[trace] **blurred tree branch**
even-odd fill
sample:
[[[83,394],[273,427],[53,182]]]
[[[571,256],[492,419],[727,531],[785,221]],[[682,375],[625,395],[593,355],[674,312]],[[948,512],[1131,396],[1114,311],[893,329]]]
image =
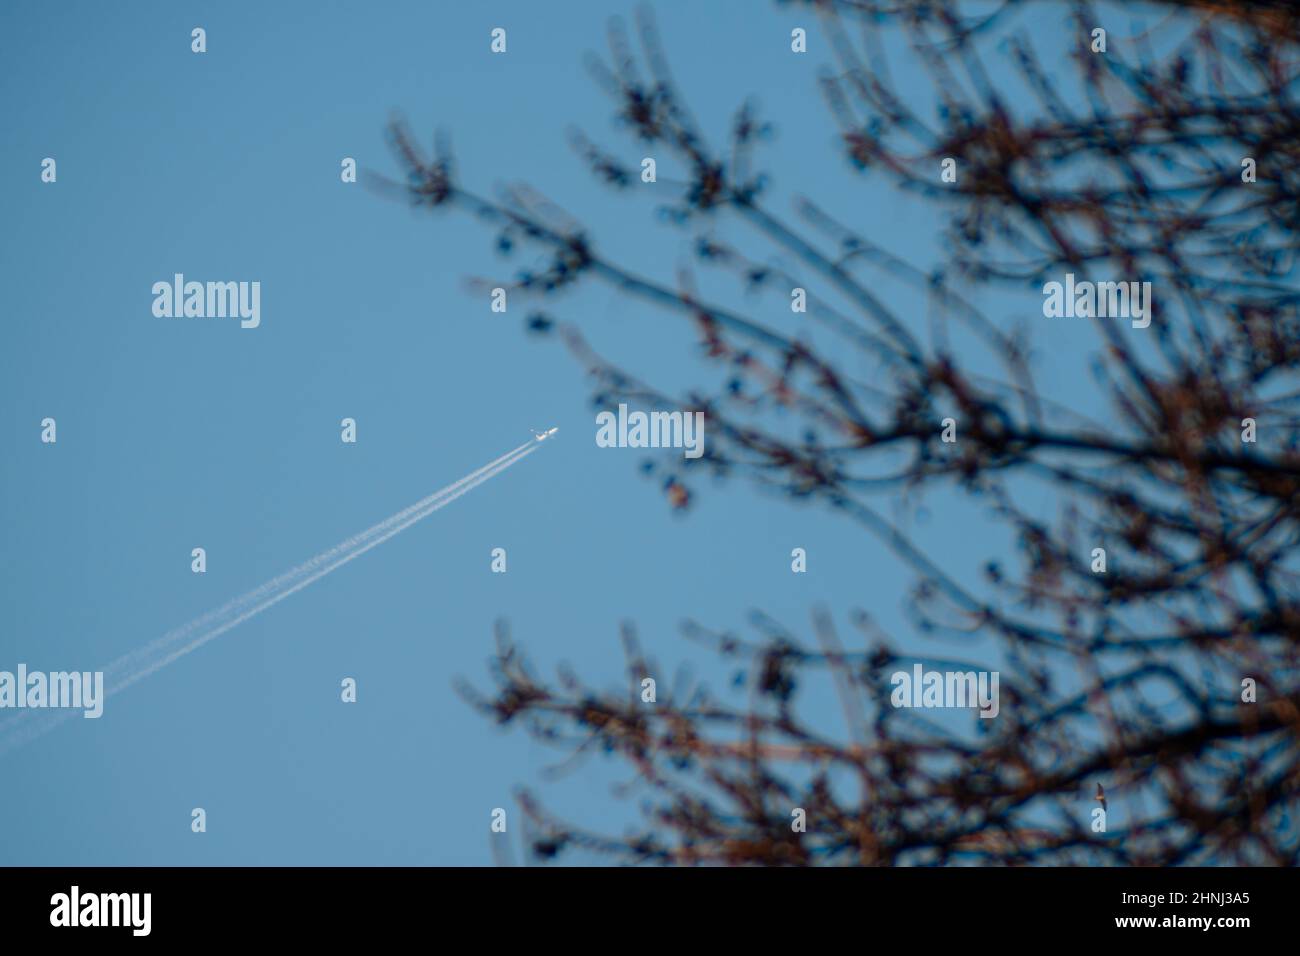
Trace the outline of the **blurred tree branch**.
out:
[[[808,319],[833,338],[818,349],[797,326],[763,321],[750,308],[703,300],[688,269],[673,288],[605,256],[586,229],[529,187],[512,187],[493,200],[462,187],[445,139],[427,159],[401,120],[389,128],[407,182],[383,184],[420,207],[461,209],[494,228],[502,252],[536,251],[544,260],[503,286],[542,297],[593,280],[685,318],[715,376],[686,395],[668,395],[597,353],[577,328],[536,312],[531,330],[556,330],[595,381],[594,401],[704,411],[712,440],[703,457],[667,473],[664,486],[675,508],[689,507],[700,472],[743,479],[818,503],[859,525],[917,573],[908,608],[919,636],[997,643],[997,655],[944,666],[1001,669],[1002,712],[967,732],[890,705],[888,674],[916,660],[865,614],[854,620],[856,650],[845,650],[828,615],[814,614],[811,642],[762,617],[751,640],[693,625],[689,632],[739,669],[749,702],[733,707],[696,686],[643,705],[638,680],[655,672],[627,633],[629,692],[602,693],[565,674],[555,686],[538,678],[502,630],[492,694],[462,689],[487,714],[562,747],[617,755],[648,794],[643,829],[630,837],[588,833],[522,796],[541,857],[581,848],[624,860],[669,863],[1234,863],[1295,865],[1300,854],[1300,455],[1296,411],[1300,395],[1296,224],[1300,221],[1300,16],[1289,2],[1152,3],[1153,28],[1098,55],[1087,42],[1108,8],[1086,3],[824,0],[811,3],[834,60],[819,82],[846,161],[865,178],[884,176],[945,212],[947,261],[935,269],[914,265],[810,198],[797,199],[790,220],[774,209],[755,155],[772,128],[744,103],[719,149],[709,145],[673,80],[651,16],[638,18],[639,54],[620,23],[609,28],[609,57],[588,62],[629,137],[684,170],[665,215],[693,236],[697,268],[734,275],[742,293],[808,292]],[[975,305],[981,290],[1028,290],[1064,275],[1149,281],[1159,293],[1149,329],[1096,317],[1093,373],[1109,414],[1091,421],[1070,396],[1035,383],[1029,334]],[[991,556],[980,580],[929,555],[880,509],[940,487],[997,516],[1016,543],[1018,568]],[[1055,10],[1075,44],[1073,70],[1045,66],[1016,17]],[[799,690],[823,674],[835,684],[849,732],[835,740],[800,715]],[[575,130],[570,141],[601,182],[623,191],[640,181],[635,165]],[[885,54],[903,40],[930,77],[930,98],[896,89]],[[901,316],[875,291],[875,276],[906,285],[925,307]],[[758,259],[715,233],[724,216],[780,254]],[[1113,826],[1096,834],[1087,825],[1097,783],[1109,794]],[[1015,83],[983,65],[999,39],[1010,57]],[[1059,514],[1028,508],[1027,488],[1051,488]],[[1103,544],[1117,568],[1094,574],[1088,555]],[[945,415],[959,423],[956,444],[940,440]],[[1257,420],[1258,443],[1241,442],[1242,419]],[[1241,701],[1241,679],[1258,682],[1258,702]],[[944,158],[957,160],[957,182],[940,181]],[[807,811],[807,832],[791,830],[793,807]],[[1258,181],[1243,182],[1241,161],[1256,160]]]

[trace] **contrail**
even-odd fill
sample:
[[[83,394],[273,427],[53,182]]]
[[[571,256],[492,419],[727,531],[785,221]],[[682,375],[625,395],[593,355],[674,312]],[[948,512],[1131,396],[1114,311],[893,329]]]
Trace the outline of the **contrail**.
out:
[[[165,634],[151,643],[126,654],[104,668],[106,676],[119,671],[142,659],[150,658],[164,648],[184,640],[197,631],[215,624],[237,610],[254,604],[279,591],[290,584],[405,520],[528,448],[536,446],[532,441],[522,444],[479,469],[422,499],[405,509],[246,593],[235,598],[219,608]]]
[[[107,679],[105,699],[145,678],[368,551],[416,523],[528,456],[538,448],[534,441],[528,441],[477,470],[356,535],[216,609],[162,636],[144,647],[118,658],[102,669]],[[21,712],[0,726],[0,754],[39,737],[64,720],[81,714],[80,710],[64,709],[39,712],[42,719],[24,720],[32,711]]]

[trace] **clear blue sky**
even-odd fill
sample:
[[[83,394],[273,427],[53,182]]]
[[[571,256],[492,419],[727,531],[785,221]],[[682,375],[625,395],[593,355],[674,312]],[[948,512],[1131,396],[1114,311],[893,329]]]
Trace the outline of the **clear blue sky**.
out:
[[[564,660],[598,685],[622,682],[618,623],[631,619],[666,672],[685,658],[707,675],[706,654],[677,635],[682,618],[742,629],[752,608],[804,629],[812,606],[867,607],[887,626],[906,634],[899,603],[911,576],[858,529],[734,484],[704,493],[689,517],[671,516],[656,483],[640,476],[638,451],[598,449],[583,374],[561,347],[523,335],[524,302],[497,316],[464,279],[513,271],[492,252],[491,234],[463,216],[424,217],[339,179],[341,157],[393,174],[382,125],[398,109],[428,141],[435,126],[451,133],[462,176],[480,192],[511,180],[528,180],[588,224],[606,251],[668,281],[689,249],[688,237],[657,225],[645,206],[598,188],[565,142],[571,122],[635,161],[641,150],[610,129],[611,107],[583,72],[582,54],[604,48],[605,21],[622,3],[397,4],[10,3],[0,8],[0,107],[6,130],[0,152],[1,268],[8,303],[0,360],[0,669],[93,670],[400,509],[526,439],[528,427],[561,426],[554,444],[415,528],[109,702],[101,721],[75,720],[0,762],[0,864],[489,864],[489,812],[510,797],[560,756],[479,719],[450,688],[458,676],[486,687],[493,621],[503,616],[545,672]],[[942,253],[917,202],[852,175],[832,150],[834,129],[816,93],[816,67],[829,59],[813,18],[765,4],[659,4],[658,22],[678,80],[706,129],[722,131],[742,98],[755,93],[780,134],[766,154],[779,210],[802,188],[901,253],[933,258]],[[679,320],[595,286],[546,307],[585,328],[595,346],[647,373],[679,367],[692,346]],[[178,271],[193,279],[261,281],[262,327],[154,318],[150,286]],[[592,762],[541,790],[552,805],[588,826],[619,825],[629,812],[609,795],[610,770]],[[960,566],[986,558],[974,519],[934,500],[921,533]],[[1070,350],[1066,332],[1038,367],[1058,374]],[[789,31],[808,26],[813,48],[805,58],[789,54]],[[810,574],[789,573],[793,546],[809,549]],[[489,54],[489,30],[507,28],[509,53]],[[489,573],[489,551],[508,548],[509,573]],[[339,681],[358,679],[359,704],[339,703]],[[39,443],[40,420],[57,418],[58,445]],[[339,442],[340,418],[358,420],[358,444]],[[207,549],[208,573],[190,573],[190,549]],[[207,29],[208,53],[190,53],[192,27]],[[40,183],[40,161],[57,158],[58,183]],[[190,833],[191,808],[207,810],[208,833]]]

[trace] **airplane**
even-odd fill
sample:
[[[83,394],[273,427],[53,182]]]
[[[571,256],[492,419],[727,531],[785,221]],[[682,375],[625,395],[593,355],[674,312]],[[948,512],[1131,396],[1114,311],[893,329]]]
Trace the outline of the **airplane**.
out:
[[[558,426],[549,429],[543,432],[539,432],[530,429],[532,432],[536,441],[540,442],[554,435],[558,430]]]

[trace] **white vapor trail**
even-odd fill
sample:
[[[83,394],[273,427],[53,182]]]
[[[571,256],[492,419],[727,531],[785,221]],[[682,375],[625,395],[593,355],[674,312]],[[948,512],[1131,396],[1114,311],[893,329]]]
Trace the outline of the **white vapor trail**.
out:
[[[127,688],[265,610],[396,535],[528,456],[538,448],[537,442],[529,441],[390,517],[208,613],[119,658],[102,668],[106,679],[105,699]],[[23,720],[34,712],[24,710],[0,725],[0,754],[40,736],[64,720],[81,714],[77,709],[38,711],[42,718]]]
[[[388,530],[528,448],[536,443],[531,441],[522,444],[479,469],[422,499],[414,504],[252,590],[231,600],[224,605],[178,628],[173,629],[154,641],[119,658],[104,668],[106,677],[144,659],[150,658],[166,647],[184,640],[197,631],[219,622],[238,609],[252,605],[281,590],[296,580],[316,570],[378,535]]]

